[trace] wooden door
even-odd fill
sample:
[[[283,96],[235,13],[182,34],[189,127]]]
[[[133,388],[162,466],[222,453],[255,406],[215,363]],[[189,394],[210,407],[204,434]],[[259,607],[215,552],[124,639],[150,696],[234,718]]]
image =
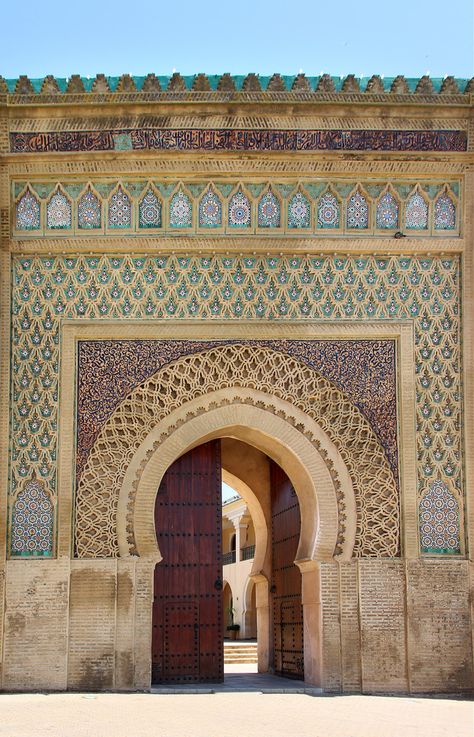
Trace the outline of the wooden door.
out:
[[[167,471],[158,490],[155,506],[155,526],[158,542],[163,559],[155,568],[154,588],[152,651],[152,683],[223,681],[223,642],[221,516],[221,474],[220,441],[216,440],[202,445],[183,455]]]
[[[300,513],[297,495],[287,475],[277,464],[271,461],[270,469],[272,514],[272,600],[274,659],[275,673],[283,676],[304,679],[303,616],[301,596],[301,572],[294,563],[296,556],[300,533]]]

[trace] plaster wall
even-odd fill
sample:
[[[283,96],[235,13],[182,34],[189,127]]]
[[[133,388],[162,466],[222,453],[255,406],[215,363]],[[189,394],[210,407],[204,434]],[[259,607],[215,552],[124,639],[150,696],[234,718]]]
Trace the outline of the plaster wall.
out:
[[[232,591],[234,614],[234,623],[239,624],[241,628],[240,630],[239,637],[242,638],[253,636],[246,632],[244,615],[245,611],[245,600],[244,596],[247,581],[252,569],[253,560],[248,560],[226,565],[223,570],[223,578],[229,585]]]

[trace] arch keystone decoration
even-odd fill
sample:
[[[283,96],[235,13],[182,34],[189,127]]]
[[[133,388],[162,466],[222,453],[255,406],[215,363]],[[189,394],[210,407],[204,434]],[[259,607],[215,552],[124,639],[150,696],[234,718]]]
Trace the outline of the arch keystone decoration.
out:
[[[399,498],[397,484],[383,449],[372,427],[360,411],[335,385],[301,362],[281,352],[261,346],[234,343],[216,347],[181,358],[165,366],[133,390],[105,423],[89,455],[77,488],[75,532],[76,555],[82,558],[115,557],[132,553],[159,558],[153,523],[153,505],[160,478],[174,459],[193,445],[211,438],[234,434],[265,452],[284,468],[292,480],[299,496],[302,512],[302,527],[298,558],[327,559],[335,554],[344,557],[395,557],[399,551]]]

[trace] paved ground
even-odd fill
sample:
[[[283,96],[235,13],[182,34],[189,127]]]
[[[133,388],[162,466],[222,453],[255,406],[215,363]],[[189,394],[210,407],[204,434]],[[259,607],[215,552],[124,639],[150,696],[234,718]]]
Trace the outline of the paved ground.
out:
[[[191,693],[199,694],[239,692],[271,694],[301,693],[313,695],[321,695],[321,689],[310,686],[301,681],[277,676],[265,673],[257,673],[257,665],[241,664],[229,664],[224,667],[225,677],[223,683],[211,683],[172,685],[152,686],[152,694],[187,694]]]
[[[474,705],[472,701],[451,699],[354,696],[318,697],[300,694],[273,695],[256,692],[236,692],[196,695],[112,694],[0,695],[0,737],[226,737],[233,734],[243,737],[474,737]]]

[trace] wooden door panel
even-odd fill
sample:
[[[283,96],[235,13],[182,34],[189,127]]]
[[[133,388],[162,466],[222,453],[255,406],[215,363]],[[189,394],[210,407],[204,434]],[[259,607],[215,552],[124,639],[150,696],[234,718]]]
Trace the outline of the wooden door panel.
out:
[[[197,676],[199,672],[199,650],[198,643],[199,609],[196,603],[166,603],[165,608],[164,651],[164,671],[172,677],[184,677],[188,680]]]
[[[272,510],[272,576],[274,667],[276,674],[297,678],[304,678],[303,660],[304,656],[303,629],[303,619],[301,597],[301,574],[294,562],[296,556],[300,532],[300,514],[298,500],[294,488],[283,470],[275,463],[271,461],[270,470]]]
[[[303,673],[303,632],[302,607],[300,602],[295,602],[287,601],[281,605],[281,614],[280,618],[281,626],[281,647],[282,671],[286,674],[290,674],[300,678]]]
[[[155,526],[158,542],[163,559],[155,568],[154,589],[152,656],[152,683],[165,682],[219,681],[223,679],[223,621],[221,591],[214,586],[222,574],[221,533],[221,484],[220,441],[212,441],[194,449],[177,460],[164,476],[157,495],[155,507]]]

